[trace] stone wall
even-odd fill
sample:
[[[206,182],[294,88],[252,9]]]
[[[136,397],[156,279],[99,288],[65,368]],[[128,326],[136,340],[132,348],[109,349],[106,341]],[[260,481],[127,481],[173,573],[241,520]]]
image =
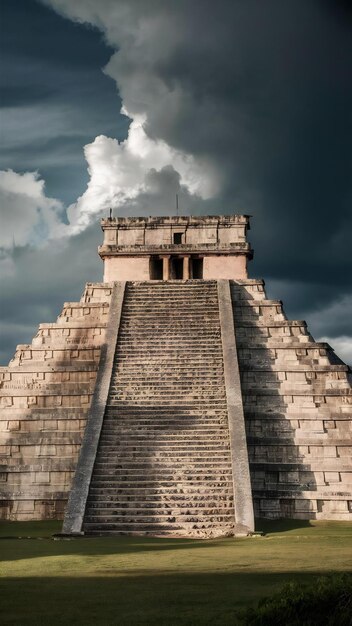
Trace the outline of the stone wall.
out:
[[[20,520],[62,518],[74,472],[97,374],[101,347],[104,341],[112,286],[108,284],[88,284],[79,303],[66,303],[56,323],[41,324],[31,344],[17,346],[15,355],[8,367],[0,367],[0,518]]]
[[[187,279],[191,278],[208,280],[229,279],[242,279],[247,277],[247,261],[252,258],[252,250],[246,236],[249,225],[249,217],[240,215],[223,216],[124,218],[110,218],[101,220],[101,225],[104,235],[103,245],[99,246],[99,253],[104,263],[104,281],[141,281],[153,279]],[[202,272],[193,274],[188,271],[195,260],[200,260],[203,265]],[[153,268],[156,258],[164,264],[163,272],[155,276]],[[182,264],[186,260],[186,265],[176,275],[172,268],[178,259]]]
[[[246,232],[249,227],[249,216],[237,215],[227,216],[183,216],[175,217],[121,218],[103,219],[101,223],[104,234],[104,246],[161,246],[174,244],[173,234],[176,233],[181,235],[181,243],[193,245],[204,244],[227,244],[236,242],[246,243]]]
[[[150,260],[148,256],[134,257],[123,256],[119,257],[110,257],[104,264],[104,282],[133,280],[140,281],[149,280],[150,276]]]
[[[263,280],[232,281],[232,296],[245,416],[255,514],[259,517],[280,518],[352,520],[352,404],[351,371],[336,356],[328,344],[315,342],[308,332],[305,321],[289,321],[285,316],[281,302],[266,299]]]
[[[233,279],[234,278],[243,279],[247,277],[247,261],[245,255],[221,256],[215,256],[205,256],[204,261],[203,278],[206,280]]]

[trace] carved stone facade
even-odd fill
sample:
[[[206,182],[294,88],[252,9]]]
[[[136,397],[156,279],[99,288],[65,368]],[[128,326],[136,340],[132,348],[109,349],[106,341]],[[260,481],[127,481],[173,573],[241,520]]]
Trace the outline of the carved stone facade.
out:
[[[234,216],[122,218],[106,219],[101,221],[105,240],[99,249],[99,253],[104,262],[104,281],[142,281],[146,280],[199,279],[209,280],[241,278],[247,278],[247,260],[252,258],[252,250],[246,239],[246,234],[249,227],[249,216]]]
[[[177,534],[201,537],[252,531],[251,508],[257,517],[352,520],[352,405],[351,372],[326,344],[316,343],[308,332],[304,321],[288,321],[280,301],[266,299],[263,281],[248,279],[246,266],[253,253],[246,239],[248,216],[221,217],[125,218],[103,220],[104,242],[98,251],[104,262],[104,283],[88,284],[79,303],[66,303],[56,323],[42,324],[30,345],[19,345],[9,366],[0,368],[0,516],[4,519],[37,519],[62,518],[67,507],[65,526],[67,532]],[[109,381],[99,429],[96,400],[102,399],[101,373]],[[113,293],[126,281],[117,300]],[[116,322],[116,306],[120,312]]]

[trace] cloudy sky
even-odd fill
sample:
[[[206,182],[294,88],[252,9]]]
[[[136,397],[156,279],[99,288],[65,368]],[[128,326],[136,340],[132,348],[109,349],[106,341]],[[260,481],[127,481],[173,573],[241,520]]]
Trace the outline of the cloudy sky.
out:
[[[265,277],[269,295],[283,300],[290,319],[306,319],[315,338],[329,341],[343,359],[352,364],[352,186],[351,163],[352,116],[352,13],[347,0],[98,0],[1,0],[1,82],[0,231],[1,363],[6,365],[18,343],[30,342],[38,323],[55,320],[64,301],[78,300],[86,282],[102,279],[102,266],[95,250],[101,239],[98,221],[112,205],[115,215],[173,215],[176,192],[179,196],[181,214],[247,213],[253,216],[250,238],[256,253],[250,271],[252,277]]]

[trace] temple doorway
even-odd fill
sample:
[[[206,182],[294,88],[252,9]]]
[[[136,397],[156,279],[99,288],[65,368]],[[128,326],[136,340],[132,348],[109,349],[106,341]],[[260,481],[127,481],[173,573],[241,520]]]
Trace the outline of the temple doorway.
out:
[[[175,258],[171,258],[170,277],[171,279],[182,280],[183,278],[183,258],[177,257],[173,257]]]
[[[193,279],[202,279],[203,277],[203,258],[193,258],[191,262],[191,275]]]
[[[163,260],[159,258],[151,258],[150,261],[150,279],[153,280],[162,280],[163,278]]]

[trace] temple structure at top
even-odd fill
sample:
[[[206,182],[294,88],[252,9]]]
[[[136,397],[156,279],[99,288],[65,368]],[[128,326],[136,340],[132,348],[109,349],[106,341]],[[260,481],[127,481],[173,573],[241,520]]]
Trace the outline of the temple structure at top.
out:
[[[207,280],[230,279],[247,279],[247,261],[253,257],[252,248],[245,238],[249,227],[249,215],[229,215],[227,216],[186,216],[137,218],[133,217],[107,218],[101,221],[104,238],[103,244],[99,249],[99,253],[104,262],[104,282],[117,281],[172,280],[202,279]]]

